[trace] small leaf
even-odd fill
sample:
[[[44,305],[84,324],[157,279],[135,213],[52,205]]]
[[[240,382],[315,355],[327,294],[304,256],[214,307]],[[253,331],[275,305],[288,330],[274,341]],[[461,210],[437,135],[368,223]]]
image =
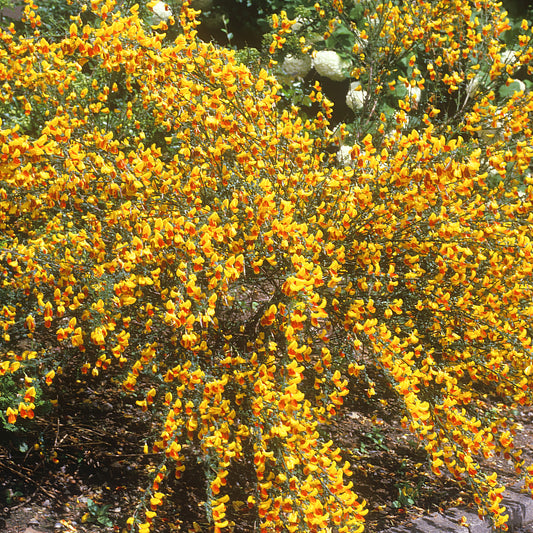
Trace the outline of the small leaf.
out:
[[[335,50],[339,53],[344,49],[351,51],[355,42],[355,37],[352,31],[344,25],[340,25],[326,40],[326,44],[328,48]]]
[[[499,92],[500,96],[504,98],[506,98],[510,97],[516,92],[522,91],[522,87],[520,82],[518,81],[513,81],[513,82],[508,85],[509,86],[504,85],[500,87]]]
[[[364,8],[361,4],[357,4],[349,10],[349,17],[352,21],[356,22],[360,21],[363,17],[364,13]]]
[[[400,83],[395,86],[394,95],[401,99],[402,98],[404,98],[407,94],[407,89],[403,83]]]
[[[113,522],[111,521],[109,517],[105,516],[100,516],[97,518],[97,522],[102,525],[106,527],[111,527],[113,526]]]
[[[88,499],[87,502],[87,506],[89,510],[90,513],[94,515],[98,514],[98,506],[92,499]]]
[[[396,111],[395,109],[386,104],[383,104],[382,108],[381,106],[381,111],[385,116],[388,119],[392,118],[395,115]]]

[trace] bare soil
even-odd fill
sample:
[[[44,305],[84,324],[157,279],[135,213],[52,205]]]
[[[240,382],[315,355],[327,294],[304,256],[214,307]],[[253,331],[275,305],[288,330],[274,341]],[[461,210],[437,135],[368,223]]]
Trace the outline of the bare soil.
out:
[[[118,394],[112,398],[89,388],[72,391],[68,401],[44,418],[39,418],[22,433],[0,432],[0,529],[10,533],[56,533],[71,532],[88,533],[122,531],[150,482],[150,475],[160,459],[156,456],[143,453],[143,443],[151,432],[150,419],[141,413],[132,399]],[[444,476],[436,479],[429,474],[424,450],[415,438],[402,428],[393,407],[377,401],[375,405],[366,404],[346,406],[335,425],[327,429],[346,451],[346,458],[353,466],[352,480],[361,498],[368,501],[367,532],[376,533],[421,515],[460,505],[472,505],[472,499],[456,482]],[[170,492],[166,508],[156,529],[160,532],[189,531],[197,521],[201,531],[209,531],[203,509],[202,477],[193,457],[183,479],[164,488]],[[533,409],[525,408],[517,417],[523,428],[515,437],[515,446],[522,449],[527,464],[533,463]],[[486,466],[493,468],[502,482],[513,486],[518,478],[512,465],[502,457],[496,457]],[[242,509],[240,532],[255,532],[254,520]]]

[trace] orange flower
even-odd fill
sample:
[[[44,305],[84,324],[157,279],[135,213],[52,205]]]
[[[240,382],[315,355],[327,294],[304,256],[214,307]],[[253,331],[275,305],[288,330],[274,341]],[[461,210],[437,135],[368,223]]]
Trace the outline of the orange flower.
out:
[[[55,370],[52,369],[46,374],[45,379],[45,383],[49,386],[51,385],[53,380],[55,376],[56,375]]]
[[[15,410],[10,407],[9,406],[6,410],[6,414],[8,418],[8,423],[13,424],[15,423],[17,418],[18,410]]]

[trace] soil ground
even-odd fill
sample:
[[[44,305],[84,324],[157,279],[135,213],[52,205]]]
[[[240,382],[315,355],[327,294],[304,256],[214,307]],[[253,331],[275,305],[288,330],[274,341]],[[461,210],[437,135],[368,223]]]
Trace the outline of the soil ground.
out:
[[[112,398],[89,388],[72,392],[69,401],[45,418],[39,418],[26,432],[15,434],[6,432],[0,433],[0,529],[10,533],[55,533],[72,532],[87,533],[123,531],[126,526],[126,518],[132,514],[150,482],[150,475],[160,458],[143,452],[144,439],[151,433],[149,418],[141,413],[132,400],[119,394]],[[437,479],[429,475],[423,449],[415,439],[403,430],[391,408],[371,408],[362,409],[347,406],[331,430],[339,445],[345,447],[354,472],[352,480],[361,498],[367,500],[370,511],[366,518],[366,532],[376,533],[420,515],[459,505],[472,504],[471,498],[453,480],[443,477]],[[168,509],[156,531],[189,531],[196,520],[200,521],[197,531],[209,531],[207,525],[202,526],[202,481],[193,462],[181,482],[169,485]],[[515,438],[516,447],[522,449],[526,463],[533,464],[533,409],[525,408],[517,417],[523,428]],[[511,465],[502,458],[496,457],[490,464],[502,481],[511,485],[518,479]],[[254,523],[243,510],[241,525],[234,531],[255,532]]]

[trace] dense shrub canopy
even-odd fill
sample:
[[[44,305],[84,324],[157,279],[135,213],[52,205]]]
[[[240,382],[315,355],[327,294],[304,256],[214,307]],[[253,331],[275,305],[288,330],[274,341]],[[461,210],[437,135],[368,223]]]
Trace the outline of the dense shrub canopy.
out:
[[[255,74],[235,60],[235,53],[197,40],[192,13],[187,7],[168,21],[178,37],[169,40],[164,21],[155,30],[142,21],[137,5],[122,13],[112,1],[92,1],[60,40],[19,36],[12,28],[1,31],[0,294],[0,380],[20,379],[20,400],[4,408],[5,424],[33,416],[36,402],[60,377],[62,384],[81,376],[120,378],[123,390],[138,395],[138,405],[161,422],[151,444],[164,459],[133,525],[140,531],[148,530],[164,497],[163,481],[168,471],[183,472],[185,456],[192,449],[205,467],[207,506],[216,532],[239,520],[228,500],[240,496],[255,512],[262,531],[360,531],[366,510],[349,480],[350,468],[326,430],[348,394],[361,391],[369,397],[386,394],[369,376],[378,374],[402,403],[405,425],[424,442],[431,468],[438,476],[444,469],[471,486],[482,509],[500,526],[506,519],[496,476],[480,471],[479,458],[501,452],[515,461],[531,490],[533,480],[513,446],[512,408],[532,404],[532,262],[531,93],[498,93],[472,90],[456,129],[439,121],[438,100],[427,97],[415,108],[409,90],[398,96],[399,116],[382,114],[381,127],[360,137],[342,126],[332,133],[327,120],[331,105],[317,85],[310,97],[323,107],[315,120],[302,120],[295,108],[279,106],[280,85],[264,69]],[[460,69],[465,58],[453,27],[436,28],[432,17],[424,18],[429,30],[390,3],[377,5],[375,13],[390,13],[407,25],[401,34],[383,24],[382,39],[401,57],[415,28],[435,33],[433,45],[443,51],[424,72],[412,66],[410,87],[442,83],[452,97],[473,78]],[[513,65],[504,62],[498,38],[505,20],[491,2],[474,2],[477,11],[493,17],[482,26],[466,0],[445,3],[468,22],[459,37],[487,43],[488,78],[510,85],[514,71],[528,70],[533,54],[526,26]],[[341,168],[323,150],[337,138],[349,139],[349,164]],[[242,494],[226,480],[236,468],[247,471],[255,485],[254,495]],[[293,23],[280,17],[278,44]],[[27,22],[38,28],[37,12],[27,3]],[[418,129],[406,128],[410,111],[421,118]],[[420,1],[418,13],[443,4]],[[342,15],[341,1],[331,5]]]

